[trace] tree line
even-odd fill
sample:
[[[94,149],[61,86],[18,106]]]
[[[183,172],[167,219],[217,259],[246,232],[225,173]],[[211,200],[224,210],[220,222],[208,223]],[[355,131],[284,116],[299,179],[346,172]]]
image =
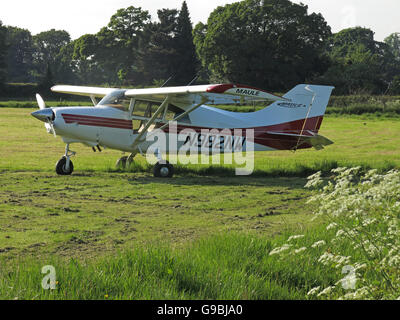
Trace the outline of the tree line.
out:
[[[231,82],[242,83],[279,92],[284,91],[301,82],[332,85],[336,86],[336,94],[400,94],[400,33],[391,34],[383,42],[375,41],[373,30],[359,27],[346,29],[334,34],[321,14],[309,13],[306,5],[293,3],[288,0],[245,0],[216,8],[210,15],[206,24],[200,22],[193,29],[186,1],[182,3],[181,9],[161,9],[157,11],[157,20],[153,22],[148,11],[132,6],[117,11],[111,18],[108,24],[96,34],[86,34],[75,40],[64,30],[51,30],[34,35],[28,30],[12,26],[5,26],[0,22],[0,85],[6,83],[37,83],[46,89],[54,83],[88,85],[127,86],[131,87],[183,85],[214,82]]]

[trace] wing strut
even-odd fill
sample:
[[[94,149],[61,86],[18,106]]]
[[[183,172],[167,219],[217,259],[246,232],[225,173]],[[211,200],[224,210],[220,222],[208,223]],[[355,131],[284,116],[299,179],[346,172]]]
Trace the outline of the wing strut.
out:
[[[140,133],[133,143],[132,147],[135,148],[142,142],[143,142],[142,138],[147,132],[149,127],[155,122],[156,118],[162,111],[162,110],[168,106],[168,102],[169,100],[167,95],[167,97],[163,103],[156,112],[153,116],[148,122],[144,128]],[[199,104],[195,105],[176,117],[159,128],[156,129],[158,130],[162,130],[168,126],[171,122],[177,122],[182,118],[193,111],[198,108],[205,103],[208,99],[202,96],[202,100]],[[155,134],[151,134],[147,137],[150,137]],[[163,104],[167,104],[164,107]]]
[[[149,128],[155,121],[159,115],[160,113],[164,111],[164,109],[168,107],[169,100],[169,96],[167,95],[163,102],[156,111],[136,138],[131,146],[135,149],[141,141],[142,137],[146,134]]]
[[[201,103],[198,104],[189,109],[172,120],[168,122],[159,128],[157,129],[162,130],[167,127],[170,123],[171,122],[177,122],[182,118],[188,114],[192,112],[196,109],[202,105],[207,102],[208,99],[207,99],[203,97]],[[151,137],[151,136],[152,135],[148,136]]]

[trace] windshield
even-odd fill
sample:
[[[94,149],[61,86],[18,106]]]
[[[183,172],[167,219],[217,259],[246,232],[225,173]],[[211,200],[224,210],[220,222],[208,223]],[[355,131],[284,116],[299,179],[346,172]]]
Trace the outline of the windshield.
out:
[[[104,106],[111,107],[119,109],[123,111],[129,111],[130,99],[126,98],[125,95],[125,91],[127,90],[117,90],[107,95],[100,101],[98,105],[100,106]]]

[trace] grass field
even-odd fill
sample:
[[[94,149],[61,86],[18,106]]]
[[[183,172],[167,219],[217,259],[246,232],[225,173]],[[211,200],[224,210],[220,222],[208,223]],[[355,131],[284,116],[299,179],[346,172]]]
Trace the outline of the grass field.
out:
[[[312,269],[306,264],[300,268],[294,263],[277,263],[266,254],[290,234],[309,232],[316,239],[325,233],[320,220],[311,221],[314,206],[305,203],[312,193],[304,187],[307,175],[319,170],[327,171],[338,166],[360,166],[384,171],[400,167],[400,128],[398,119],[379,119],[375,117],[328,117],[324,120],[321,133],[336,143],[322,151],[276,152],[256,154],[254,176],[236,177],[221,169],[211,176],[207,165],[178,166],[178,175],[171,180],[154,179],[143,158],[138,157],[137,172],[120,172],[114,169],[114,165],[121,152],[106,149],[103,153],[93,153],[89,148],[77,145],[72,148],[78,153],[74,159],[75,173],[70,177],[57,177],[54,171],[54,165],[64,152],[64,145],[60,139],[46,133],[44,125],[29,115],[35,109],[20,109],[0,108],[0,298],[39,299],[101,299],[105,298],[138,299],[297,299],[307,298],[306,293],[316,285],[327,285],[334,279],[334,275],[326,276],[326,269],[317,267]],[[54,291],[41,290],[41,267],[49,264],[56,266],[59,288]]]

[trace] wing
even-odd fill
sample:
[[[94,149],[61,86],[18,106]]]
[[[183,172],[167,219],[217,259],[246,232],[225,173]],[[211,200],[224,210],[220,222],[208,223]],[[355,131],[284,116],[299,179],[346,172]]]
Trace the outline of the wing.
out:
[[[160,102],[164,101],[168,95],[171,103],[184,108],[202,102],[216,105],[221,104],[233,104],[257,101],[276,101],[287,100],[289,99],[274,95],[263,90],[243,85],[225,84],[216,84],[212,85],[202,85],[179,87],[153,88],[141,89],[133,89],[125,91],[125,96],[149,101]]]
[[[70,94],[84,96],[100,98],[102,98],[116,90],[121,90],[117,88],[112,88],[90,87],[80,86],[60,85],[56,85],[50,89],[54,92]]]
[[[205,85],[159,88],[135,89],[127,89],[124,96],[141,99],[148,101],[161,102],[168,96],[171,103],[184,107],[200,103],[201,101],[205,101],[210,104],[233,104],[257,101],[273,101],[288,100],[288,99],[269,93],[263,90],[243,85],[227,84],[216,84],[212,85]],[[91,97],[102,98],[116,90],[122,90],[117,88],[88,87],[84,86],[56,85],[50,89],[54,92],[63,93]]]

